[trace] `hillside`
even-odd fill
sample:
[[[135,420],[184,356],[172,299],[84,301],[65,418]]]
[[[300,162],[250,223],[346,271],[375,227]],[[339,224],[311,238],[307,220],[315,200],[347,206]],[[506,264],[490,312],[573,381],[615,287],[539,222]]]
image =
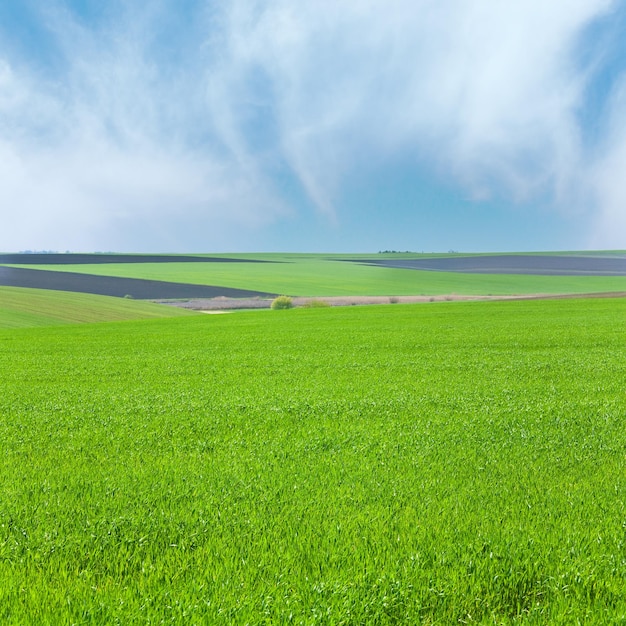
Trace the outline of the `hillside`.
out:
[[[75,293],[14,287],[0,287],[0,328],[14,328],[40,326],[50,326],[63,324],[130,320],[169,317],[190,314],[182,310],[134,300],[80,293]]]

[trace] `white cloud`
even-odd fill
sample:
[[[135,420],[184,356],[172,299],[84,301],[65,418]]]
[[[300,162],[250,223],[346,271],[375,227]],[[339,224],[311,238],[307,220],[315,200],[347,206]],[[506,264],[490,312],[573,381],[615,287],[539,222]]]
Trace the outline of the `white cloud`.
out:
[[[230,109],[229,141],[243,151],[245,136],[238,134],[232,111],[253,99],[254,86],[245,76],[255,72],[269,77],[283,154],[317,207],[332,214],[333,200],[346,177],[365,160],[375,164],[400,152],[413,153],[416,167],[426,165],[439,176],[465,188],[471,197],[526,201],[550,197],[559,211],[585,211],[582,198],[588,199],[587,173],[592,155],[583,147],[578,112],[584,101],[590,75],[589,68],[577,65],[576,56],[580,36],[595,20],[605,17],[617,4],[606,0],[506,3],[427,0],[347,3],[238,0],[232,4],[221,73],[229,78],[221,105]]]
[[[186,247],[178,222],[207,232],[207,250],[232,226],[256,228],[288,215],[292,199],[282,195],[280,179],[292,173],[311,204],[332,220],[345,185],[363,168],[370,171],[401,155],[415,167],[465,190],[469,198],[530,201],[550,196],[558,210],[584,210],[582,199],[594,199],[598,218],[597,242],[601,243],[624,222],[618,175],[626,157],[622,101],[616,99],[609,132],[614,139],[590,150],[583,140],[579,111],[585,100],[591,72],[574,58],[580,36],[593,21],[606,15],[618,5],[611,0],[567,0],[494,3],[488,0],[364,0],[344,4],[325,0],[235,0],[197,13],[176,31],[173,18],[180,10],[178,3],[163,1],[147,8],[115,9],[96,25],[81,21],[59,5],[40,14],[64,62],[50,77],[0,48],[0,207],[18,207],[3,217],[0,250],[25,247],[112,248],[129,239],[115,234],[147,228],[155,247]]]
[[[271,190],[272,184],[253,169],[211,146],[212,120],[206,116],[204,77],[155,62],[151,57],[150,42],[140,34],[122,31],[128,24],[119,24],[118,29],[88,30],[65,13],[50,13],[47,18],[68,63],[61,74],[53,79],[45,79],[36,71],[13,66],[7,59],[0,62],[0,202],[3,226],[0,230],[0,249],[11,250],[28,248],[113,249],[131,240],[127,232],[135,230],[137,247],[176,249],[186,245],[177,222],[187,224],[191,240],[202,241],[199,230],[205,232],[206,249],[219,247],[222,230],[232,223],[255,228],[285,213],[286,208]]]
[[[419,146],[467,179],[496,176],[520,191],[550,182],[557,187],[575,166],[579,149],[575,113],[584,85],[584,76],[571,66],[570,52],[582,28],[608,8],[609,2],[588,1],[547,3],[536,0],[523,3],[402,1],[346,3],[317,2],[296,4],[282,0],[262,4],[241,0],[233,5],[227,71],[230,76],[241,76],[255,66],[271,76],[279,115],[283,147],[296,170],[328,190],[334,187],[333,173],[349,167],[362,146],[382,148],[383,153],[407,146]],[[243,99],[242,93],[234,93],[234,99]],[[242,84],[231,79],[236,88]]]
[[[610,103],[608,129],[605,140],[596,163],[590,173],[590,181],[598,210],[598,216],[594,230],[591,234],[590,246],[594,248],[624,249],[626,240],[626,186],[623,181],[626,170],[626,76],[615,89]]]

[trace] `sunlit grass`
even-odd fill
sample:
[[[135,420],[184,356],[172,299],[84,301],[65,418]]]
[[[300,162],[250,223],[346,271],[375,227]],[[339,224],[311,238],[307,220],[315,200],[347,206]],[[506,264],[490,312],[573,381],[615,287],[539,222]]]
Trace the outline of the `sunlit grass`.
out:
[[[626,562],[624,558],[626,511],[626,396],[626,300],[583,300],[554,302],[459,303],[289,310],[0,332],[0,581],[0,617],[4,623],[375,623],[608,624],[626,620]]]
[[[189,313],[178,309],[125,299],[88,294],[0,286],[0,328],[14,328],[36,326],[46,326],[62,324],[127,320],[163,317],[173,317]]]

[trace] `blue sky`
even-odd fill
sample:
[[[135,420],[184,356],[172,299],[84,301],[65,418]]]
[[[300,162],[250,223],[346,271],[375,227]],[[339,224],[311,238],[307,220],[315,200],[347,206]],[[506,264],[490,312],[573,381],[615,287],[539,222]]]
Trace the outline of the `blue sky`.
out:
[[[145,251],[374,251],[386,249],[428,251],[626,249],[626,4],[617,0],[529,0],[501,3],[483,0],[359,0],[341,3],[324,0],[204,0],[156,0],[148,3],[90,0],[6,0],[0,4],[0,250]]]

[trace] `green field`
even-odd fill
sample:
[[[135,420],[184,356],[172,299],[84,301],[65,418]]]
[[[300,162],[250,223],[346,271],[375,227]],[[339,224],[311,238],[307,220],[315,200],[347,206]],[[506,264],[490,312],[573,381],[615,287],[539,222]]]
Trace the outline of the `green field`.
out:
[[[8,624],[270,624],[578,624],[626,624],[626,299],[384,305],[380,306],[258,312],[0,331],[0,622]]]
[[[144,319],[148,318],[171,317],[188,314],[187,311],[131,300],[79,293],[74,293],[0,286],[0,329],[78,323]]]
[[[560,276],[485,274],[471,274],[377,267],[335,260],[351,258],[345,255],[265,254],[261,255],[227,255],[253,259],[272,260],[276,263],[154,263],[16,266],[88,274],[218,286],[292,295],[317,297],[351,295],[387,296],[392,295],[427,295],[458,294],[474,295],[551,294],[606,292],[626,291],[626,276]],[[359,258],[381,259],[392,255],[359,255]],[[421,255],[394,255],[394,258],[417,257]]]

